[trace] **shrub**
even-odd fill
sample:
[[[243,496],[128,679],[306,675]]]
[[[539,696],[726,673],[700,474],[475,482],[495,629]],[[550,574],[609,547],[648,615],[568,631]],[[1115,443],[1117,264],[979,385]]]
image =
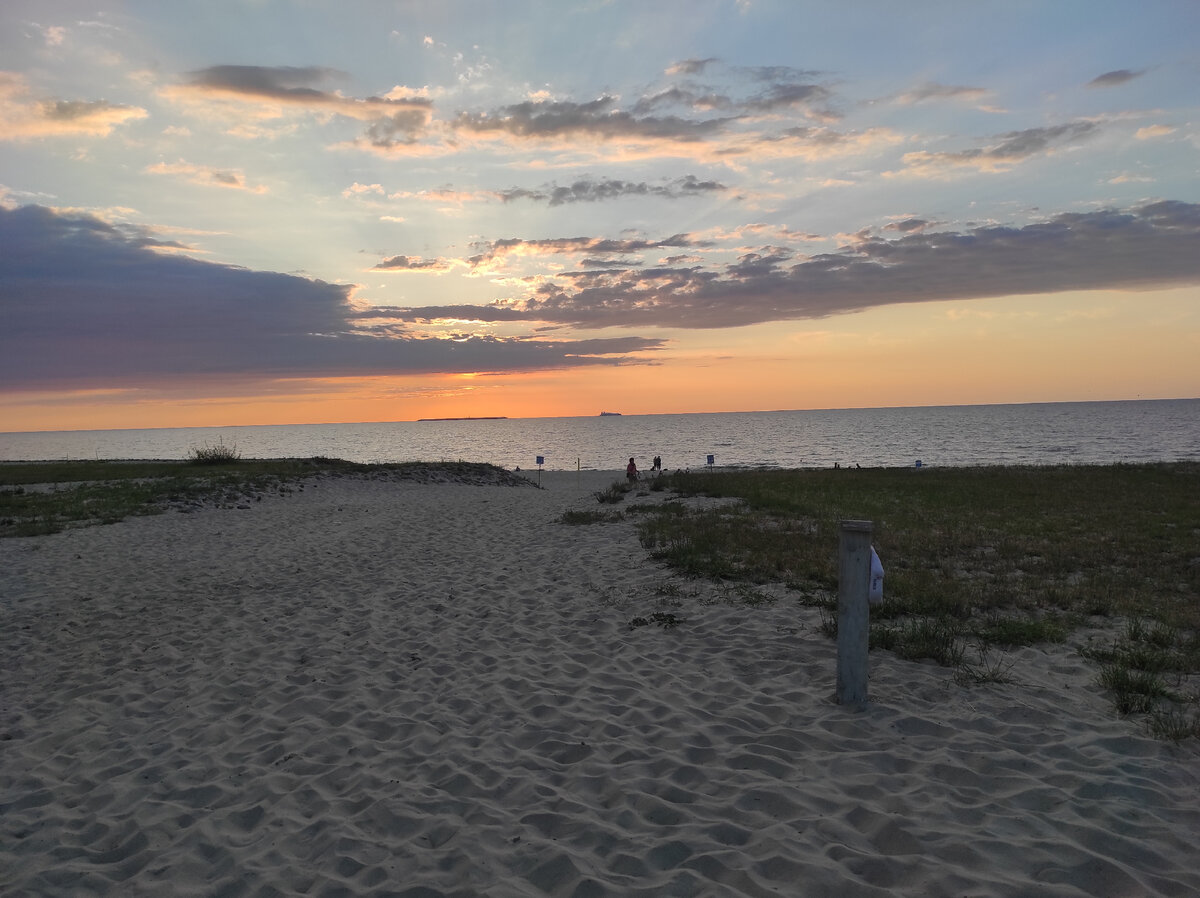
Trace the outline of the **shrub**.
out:
[[[605,490],[595,492],[594,496],[600,504],[614,504],[623,501],[626,493],[631,489],[630,485],[617,481]]]
[[[240,453],[235,446],[227,446],[219,441],[216,445],[194,448],[189,458],[190,464],[203,465],[214,465],[235,463],[241,459]]]

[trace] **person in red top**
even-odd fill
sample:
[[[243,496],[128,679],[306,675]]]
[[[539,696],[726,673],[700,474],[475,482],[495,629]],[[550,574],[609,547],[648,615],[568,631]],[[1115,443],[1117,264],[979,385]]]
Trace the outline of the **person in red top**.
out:
[[[638,476],[638,471],[633,457],[630,457],[626,470],[627,478],[631,482],[637,481]]]

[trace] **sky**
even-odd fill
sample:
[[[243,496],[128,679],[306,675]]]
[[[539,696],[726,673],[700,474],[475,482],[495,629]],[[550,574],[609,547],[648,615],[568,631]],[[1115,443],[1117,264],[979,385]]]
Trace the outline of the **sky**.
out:
[[[409,420],[425,417],[529,417],[1200,397],[1200,4],[1192,0],[668,0],[210,1],[6,0],[0,7],[0,431],[21,431]]]

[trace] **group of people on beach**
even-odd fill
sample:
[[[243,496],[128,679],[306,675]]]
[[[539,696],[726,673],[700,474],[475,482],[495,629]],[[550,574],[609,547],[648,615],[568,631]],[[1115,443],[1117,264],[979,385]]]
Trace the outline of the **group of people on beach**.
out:
[[[627,478],[631,483],[639,479],[639,472],[636,465],[634,457],[630,457],[626,469]],[[658,472],[662,472],[662,457],[657,455],[653,458],[651,471]]]

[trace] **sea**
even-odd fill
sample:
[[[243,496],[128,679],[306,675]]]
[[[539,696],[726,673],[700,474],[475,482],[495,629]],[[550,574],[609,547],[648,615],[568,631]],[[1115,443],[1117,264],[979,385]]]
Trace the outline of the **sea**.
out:
[[[416,461],[472,461],[525,470],[622,470],[631,456],[643,471],[659,456],[665,470],[705,468],[786,468],[1103,464],[1200,460],[1200,399],[1176,399],[824,410],[808,410],[425,421],[0,433],[0,461],[86,459],[187,459],[194,450],[222,445],[247,458],[333,457],[368,463]]]

